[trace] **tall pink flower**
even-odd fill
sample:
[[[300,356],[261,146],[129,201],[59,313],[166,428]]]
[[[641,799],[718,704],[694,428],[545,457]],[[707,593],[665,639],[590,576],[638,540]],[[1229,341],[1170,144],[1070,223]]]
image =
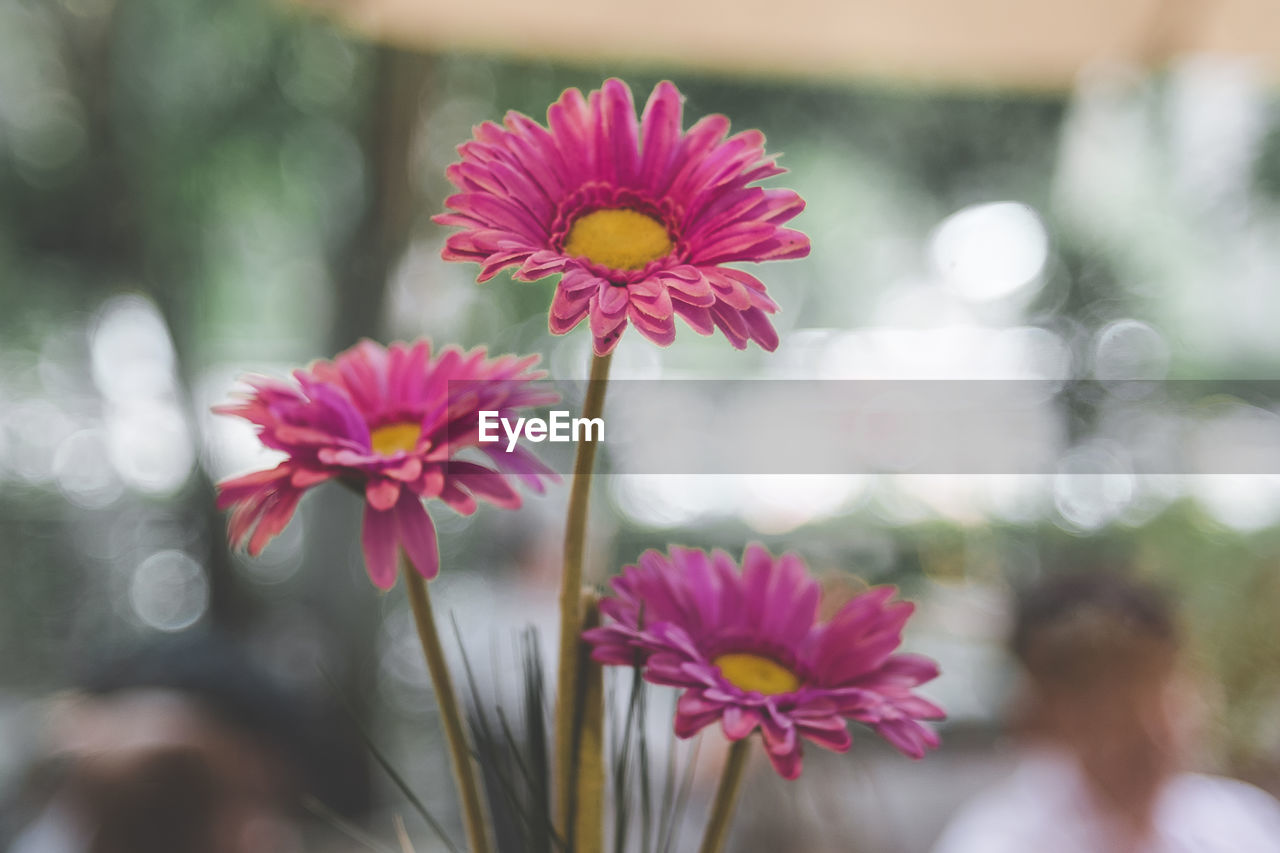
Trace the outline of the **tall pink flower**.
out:
[[[550,331],[562,335],[589,316],[596,354],[610,353],[629,323],[654,342],[664,346],[673,342],[677,315],[702,335],[719,328],[739,350],[751,339],[767,350],[775,349],[779,339],[768,317],[778,309],[757,278],[728,264],[804,257],[810,251],[807,236],[783,226],[803,209],[805,203],[793,190],[761,188],[754,183],[783,172],[764,150],[764,135],[755,129],[728,136],[729,120],[720,114],[703,117],[686,132],[682,128],[682,98],[673,84],[664,81],[655,88],[638,121],[630,89],[614,78],[586,97],[570,88],[548,109],[546,128],[520,113],[508,112],[503,127],[491,122],[476,127],[474,140],[460,146],[461,159],[446,174],[460,192],[445,201],[451,212],[436,217],[437,222],[464,228],[448,238],[444,259],[481,263],[480,282],[513,265],[516,279],[529,281],[561,273],[550,310]]]
[[[218,506],[231,509],[229,532],[232,542],[256,554],[287,525],[305,491],[332,478],[360,490],[365,498],[362,542],[367,570],[374,584],[385,590],[394,584],[398,549],[402,548],[419,573],[430,580],[439,570],[435,528],[422,502],[435,497],[463,515],[474,512],[480,499],[505,508],[518,508],[522,500],[508,479],[512,475],[536,493],[544,491],[543,480],[556,476],[534,456],[518,445],[509,454],[501,444],[478,443],[479,411],[496,411],[506,418],[519,408],[554,403],[559,395],[532,383],[546,374],[531,369],[538,356],[488,358],[481,347],[468,352],[450,346],[433,355],[428,341],[384,347],[367,340],[329,360],[295,371],[293,383],[261,377],[248,378],[251,389],[240,402],[216,408],[218,413],[239,416],[254,424],[264,445],[287,455],[276,467],[219,483]],[[462,450],[474,447],[487,456],[493,467],[453,458]]]
[[[616,594],[601,601],[601,611],[613,621],[583,634],[594,646],[593,659],[605,664],[642,666],[645,679],[653,683],[685,688],[677,704],[676,734],[684,738],[717,721],[730,740],[740,740],[759,730],[772,765],[786,779],[798,778],[802,764],[802,738],[841,753],[852,745],[845,719],[867,724],[903,753],[917,759],[940,741],[919,719],[942,719],[944,711],[911,691],[938,674],[937,664],[922,656],[894,653],[913,604],[893,601],[894,587],[877,587],[848,602],[830,621],[818,622],[820,590],[800,558],[790,553],[776,558],[760,545],[750,545],[744,553],[742,571],[727,553],[671,547],[669,556],[650,550],[611,583]]]

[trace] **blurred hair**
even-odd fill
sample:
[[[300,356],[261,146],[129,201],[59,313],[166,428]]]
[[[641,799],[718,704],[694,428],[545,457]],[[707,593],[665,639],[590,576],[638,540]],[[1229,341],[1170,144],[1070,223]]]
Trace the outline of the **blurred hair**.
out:
[[[232,640],[215,631],[194,631],[158,639],[124,653],[117,652],[82,669],[75,686],[91,695],[104,696],[137,689],[161,689],[179,693],[222,724],[278,754],[301,791],[310,794],[341,815],[357,817],[368,811],[371,795],[366,754],[347,719],[328,703],[319,703],[275,679]]]
[[[1031,676],[1041,682],[1069,682],[1076,685],[1101,680],[1112,675],[1130,676],[1141,670],[1165,665],[1182,642],[1174,606],[1165,591],[1117,570],[1093,570],[1060,572],[1021,592],[1009,646]]]

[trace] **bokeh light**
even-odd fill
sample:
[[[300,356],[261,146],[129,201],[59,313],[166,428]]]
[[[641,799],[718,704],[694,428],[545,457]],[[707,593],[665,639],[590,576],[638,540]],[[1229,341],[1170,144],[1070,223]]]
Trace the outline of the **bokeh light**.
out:
[[[1013,202],[994,202],[967,207],[951,215],[938,226],[930,245],[931,257],[946,284],[968,300],[983,301],[1005,297],[1035,282],[1045,268],[1049,249],[1048,234],[1039,216],[1029,206]]]
[[[193,625],[204,615],[208,607],[210,593],[208,580],[203,568],[193,557],[181,551],[166,550],[155,553],[142,562],[134,572],[129,594],[129,599],[135,615],[144,625],[166,632],[180,631]]]

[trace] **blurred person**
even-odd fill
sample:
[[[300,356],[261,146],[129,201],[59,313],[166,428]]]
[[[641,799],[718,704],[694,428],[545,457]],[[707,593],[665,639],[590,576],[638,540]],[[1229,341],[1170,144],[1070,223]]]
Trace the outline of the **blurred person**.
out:
[[[47,720],[48,758],[35,771],[19,806],[33,815],[8,848],[11,853],[285,853],[318,849],[303,817],[302,798],[311,797],[333,813],[355,818],[367,811],[369,794],[365,757],[348,728],[275,682],[232,643],[215,634],[198,632],[165,640],[88,672],[76,690],[53,701]]]
[[[1016,706],[1015,721],[1025,743],[1013,774],[962,809],[934,848],[934,853],[1216,853],[1280,853],[1280,805],[1260,790],[1242,782],[1189,772],[1185,768],[1198,740],[1204,703],[1185,664],[1178,622],[1166,596],[1113,570],[1056,575],[1021,598],[1012,638],[1012,651],[1024,669],[1024,688]]]

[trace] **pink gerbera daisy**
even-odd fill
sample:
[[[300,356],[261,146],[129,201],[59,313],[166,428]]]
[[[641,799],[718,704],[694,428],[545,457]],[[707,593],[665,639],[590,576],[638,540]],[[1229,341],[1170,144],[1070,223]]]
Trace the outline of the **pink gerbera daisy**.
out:
[[[756,277],[725,264],[799,258],[809,254],[808,237],[783,225],[803,210],[804,202],[793,190],[760,188],[753,183],[783,172],[764,150],[764,134],[752,129],[726,138],[730,122],[722,115],[708,115],[683,132],[681,94],[667,81],[656,86],[638,122],[630,89],[614,78],[586,97],[570,88],[548,109],[548,128],[519,113],[508,112],[503,127],[489,121],[475,129],[475,139],[460,146],[461,162],[450,166],[447,176],[460,191],[445,202],[450,211],[434,220],[465,229],[448,237],[444,259],[481,263],[480,282],[511,265],[517,279],[529,281],[562,273],[550,310],[550,331],[562,335],[589,316],[596,354],[610,353],[629,322],[653,342],[666,346],[675,338],[675,314],[703,335],[718,327],[739,350],[751,339],[767,350],[776,349],[778,337],[767,316],[778,309]]]
[[[729,740],[741,740],[759,729],[772,765],[784,778],[795,779],[801,774],[802,738],[841,753],[852,745],[845,718],[869,725],[903,753],[917,759],[940,741],[919,719],[942,719],[944,712],[911,690],[938,675],[936,663],[918,655],[894,654],[913,604],[892,600],[894,587],[877,587],[851,600],[830,621],[818,621],[820,590],[800,558],[790,553],[777,558],[757,544],[744,553],[742,572],[727,553],[672,547],[669,556],[650,550],[612,582],[616,595],[602,600],[601,611],[614,621],[583,634],[594,646],[593,659],[605,664],[642,666],[646,681],[683,688],[677,707],[675,734],[686,738],[718,720]]]
[[[522,500],[507,478],[511,474],[537,493],[544,491],[543,479],[556,476],[526,449],[478,443],[478,412],[487,409],[508,418],[517,408],[555,403],[559,395],[533,383],[546,374],[531,369],[538,356],[487,358],[483,347],[467,352],[449,346],[432,356],[429,341],[383,346],[367,340],[329,360],[294,372],[294,383],[261,377],[247,379],[252,390],[236,403],[216,408],[216,412],[242,417],[256,425],[263,444],[288,455],[278,466],[219,483],[218,506],[232,509],[228,532],[233,543],[256,555],[288,523],[305,491],[332,478],[360,490],[366,499],[362,539],[367,570],[374,584],[385,590],[394,584],[397,554],[402,549],[419,573],[430,580],[439,572],[436,533],[422,499],[437,498],[464,515],[474,512],[480,499],[505,508],[517,508]],[[453,458],[459,451],[475,446],[488,456],[494,467]]]

